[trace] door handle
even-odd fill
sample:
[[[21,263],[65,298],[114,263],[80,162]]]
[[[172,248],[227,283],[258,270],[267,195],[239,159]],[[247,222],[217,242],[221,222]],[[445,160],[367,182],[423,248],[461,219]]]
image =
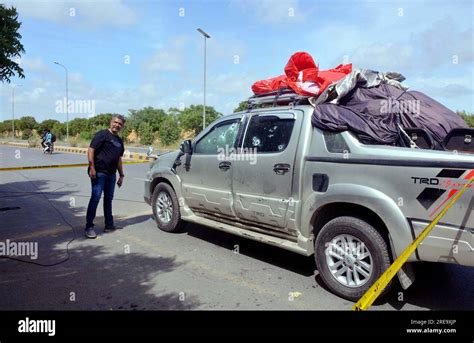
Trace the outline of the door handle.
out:
[[[231,163],[232,162],[226,161],[222,161],[224,162],[220,162],[218,166],[221,170],[225,171],[229,169],[230,169]]]
[[[288,164],[283,164],[279,163],[281,164],[275,164],[273,168],[273,170],[277,175],[281,175],[285,174],[285,173],[290,171],[290,167],[292,167]]]

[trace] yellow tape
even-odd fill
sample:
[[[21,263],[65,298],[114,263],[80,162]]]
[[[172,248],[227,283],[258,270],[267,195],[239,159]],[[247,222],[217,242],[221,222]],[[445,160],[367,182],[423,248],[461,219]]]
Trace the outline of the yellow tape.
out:
[[[61,168],[87,167],[89,164],[87,163],[80,163],[76,164],[54,165],[34,166],[14,167],[10,167],[0,168],[0,171],[14,171],[19,170],[40,169]],[[147,160],[137,160],[135,161],[124,161],[121,163],[126,164],[134,164],[150,162]]]
[[[474,180],[473,176],[443,209],[436,217],[421,233],[402,253],[380,277],[367,291],[352,308],[353,311],[367,310],[373,303],[407,260],[429,233],[469,186]]]

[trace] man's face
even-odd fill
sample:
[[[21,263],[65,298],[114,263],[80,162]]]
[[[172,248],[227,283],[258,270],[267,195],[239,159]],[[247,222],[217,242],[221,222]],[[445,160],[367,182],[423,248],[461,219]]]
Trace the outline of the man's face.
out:
[[[118,134],[122,129],[124,125],[122,120],[118,118],[113,118],[110,123],[110,129],[114,134]]]

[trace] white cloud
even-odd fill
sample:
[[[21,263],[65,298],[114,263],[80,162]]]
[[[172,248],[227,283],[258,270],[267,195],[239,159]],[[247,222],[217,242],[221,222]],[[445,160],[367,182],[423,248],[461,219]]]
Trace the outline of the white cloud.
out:
[[[149,71],[177,71],[181,70],[182,66],[183,66],[184,60],[182,53],[175,51],[171,51],[161,50],[156,53],[150,58],[144,62],[145,68]]]
[[[32,57],[32,58],[24,56],[20,60],[20,66],[27,72],[38,72],[40,73],[45,72],[49,72],[50,68],[45,64],[42,58],[38,57]]]
[[[35,101],[39,99],[45,92],[46,91],[45,88],[37,87],[39,88],[35,88],[30,92],[25,92],[26,99],[30,101]]]
[[[66,24],[98,27],[99,26],[127,26],[136,23],[136,16],[130,7],[124,4],[122,0],[79,1],[49,1],[43,0],[37,1],[11,0],[7,0],[3,2],[8,6],[12,5],[16,7],[21,20],[25,18],[32,19],[37,19]]]
[[[185,51],[184,47],[188,40],[187,37],[182,36],[174,39],[169,45],[158,50],[149,58],[144,61],[143,65],[146,71],[172,71],[181,71],[184,67],[186,58]]]

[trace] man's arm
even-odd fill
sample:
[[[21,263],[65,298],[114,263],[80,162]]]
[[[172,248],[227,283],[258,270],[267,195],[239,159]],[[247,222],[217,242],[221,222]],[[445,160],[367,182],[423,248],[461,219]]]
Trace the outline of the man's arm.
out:
[[[87,155],[88,156],[89,168],[89,175],[91,179],[95,179],[96,177],[96,172],[95,168],[94,159],[95,149],[89,147]]]
[[[124,174],[123,170],[122,157],[119,157],[118,164],[117,168],[119,173],[119,178],[117,182],[117,184],[120,188],[123,182]]]

